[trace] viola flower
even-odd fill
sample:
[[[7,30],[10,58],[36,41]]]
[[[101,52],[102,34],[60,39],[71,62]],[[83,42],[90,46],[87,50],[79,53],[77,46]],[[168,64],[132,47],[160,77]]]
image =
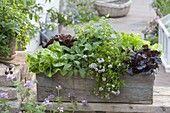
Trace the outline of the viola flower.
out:
[[[50,95],[46,98],[45,98],[43,103],[41,104],[48,105],[52,104],[52,102],[50,102],[50,99],[54,97],[54,95]]]
[[[27,83],[24,84],[25,87],[32,88],[34,86],[34,82],[29,80],[25,82]]]
[[[56,108],[60,111],[58,112],[64,112],[64,108],[62,107],[60,107]]]
[[[82,100],[82,104],[87,106],[88,104],[87,100]]]
[[[61,90],[62,89],[61,85],[60,85],[56,86],[57,91],[58,90]]]
[[[4,98],[8,99],[9,98],[9,94],[5,92],[1,93],[0,94],[0,98]]]

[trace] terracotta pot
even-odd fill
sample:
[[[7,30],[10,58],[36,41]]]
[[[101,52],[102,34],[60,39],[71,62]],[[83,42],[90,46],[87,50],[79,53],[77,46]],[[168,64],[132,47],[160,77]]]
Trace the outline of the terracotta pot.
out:
[[[1,52],[0,54],[0,59],[3,60],[11,60],[15,58],[16,54],[16,40],[14,40],[16,39],[12,40],[9,44],[10,51],[8,52],[12,55],[7,57],[3,54]]]

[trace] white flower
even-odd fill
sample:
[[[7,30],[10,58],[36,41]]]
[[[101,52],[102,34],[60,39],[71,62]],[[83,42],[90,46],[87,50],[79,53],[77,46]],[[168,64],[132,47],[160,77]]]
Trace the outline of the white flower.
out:
[[[87,55],[83,55],[83,58],[86,59],[87,59]]]
[[[121,93],[119,92],[121,91],[117,90],[116,95],[117,96]]]
[[[105,72],[105,69],[100,70],[103,72]]]
[[[109,86],[108,91],[110,91],[110,87]]]
[[[57,87],[55,88],[59,90],[62,89],[61,85],[57,85],[59,86],[55,86]]]
[[[95,71],[98,71],[98,68],[95,68]]]
[[[99,59],[101,58],[97,58],[98,63],[103,63],[104,62],[104,58]]]
[[[109,61],[111,58],[109,55],[108,57]]]
[[[117,92],[113,90],[112,93],[112,94],[116,95],[117,93]]]
[[[106,81],[106,78],[104,77],[102,77],[102,81]]]
[[[113,89],[115,86],[113,83],[112,85]]]
[[[112,68],[112,64],[111,64],[107,66],[110,68]]]
[[[60,107],[56,108],[60,111],[58,112],[64,112],[64,108],[62,107]]]
[[[99,91],[103,91],[103,88],[101,87],[99,87]]]
[[[105,85],[109,86],[111,84],[108,83]]]
[[[102,73],[103,71],[102,70],[98,70],[98,73]]]
[[[89,68],[93,69],[97,68],[97,64],[95,63],[93,63],[89,65]]]

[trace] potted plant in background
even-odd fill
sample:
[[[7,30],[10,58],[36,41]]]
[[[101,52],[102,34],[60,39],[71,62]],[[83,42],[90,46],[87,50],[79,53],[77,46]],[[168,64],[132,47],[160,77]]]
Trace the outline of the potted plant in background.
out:
[[[158,29],[159,25],[158,22],[159,16],[156,16],[156,17],[148,21],[148,23],[144,30],[142,32],[144,35],[144,39],[150,41],[152,45],[153,44],[159,43],[158,42]]]
[[[0,58],[7,59],[13,59],[16,53],[15,51],[16,49],[16,45],[22,47],[20,48],[25,48],[28,43],[29,43],[31,36],[32,38],[37,31],[37,27],[30,22],[31,19],[35,19],[35,21],[38,21],[39,18],[38,11],[43,10],[43,8],[40,4],[36,4],[36,1],[34,0],[30,1],[20,0],[21,1],[15,0],[12,1],[8,0],[4,0],[0,1],[0,52],[1,50]]]

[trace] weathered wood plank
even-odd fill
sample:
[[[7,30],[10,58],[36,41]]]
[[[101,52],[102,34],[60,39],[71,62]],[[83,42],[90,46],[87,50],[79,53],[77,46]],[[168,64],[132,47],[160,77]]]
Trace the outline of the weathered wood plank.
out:
[[[80,103],[78,103],[74,110],[77,111],[88,111],[86,112],[93,111],[103,111],[115,113],[170,113],[170,105],[168,106],[161,106],[153,105],[133,104],[111,104],[107,103],[103,104],[99,103],[90,103],[86,106],[84,106]],[[65,103],[62,105],[64,108],[64,110],[71,110],[67,107],[71,105],[70,103],[69,103]],[[57,109],[58,106],[55,102],[54,104],[49,106],[48,110],[52,109],[53,106],[53,109]]]
[[[154,76],[152,75],[139,75],[131,76],[129,75],[123,76],[122,75],[120,79],[124,80],[127,85],[128,86],[124,86],[120,89],[120,93],[121,92],[119,96],[112,95],[111,98],[112,99],[101,99],[101,98],[94,95],[93,92],[92,92],[95,85],[95,80],[93,79],[88,79],[90,78],[83,79],[79,77],[74,77],[70,78],[66,76],[64,77],[60,76],[60,74],[58,73],[51,78],[46,77],[45,74],[41,73],[36,76],[38,81],[37,86],[37,96],[38,101],[42,101],[51,94],[55,94],[53,95],[57,96],[57,91],[55,87],[58,85],[62,85],[62,89],[60,93],[63,98],[63,101],[66,102],[70,102],[70,98],[68,98],[68,93],[75,93],[73,94],[77,97],[74,99],[80,102],[85,99],[86,100],[88,100],[88,102],[96,103],[100,102],[105,103],[130,103],[151,104],[153,101],[153,86]]]

